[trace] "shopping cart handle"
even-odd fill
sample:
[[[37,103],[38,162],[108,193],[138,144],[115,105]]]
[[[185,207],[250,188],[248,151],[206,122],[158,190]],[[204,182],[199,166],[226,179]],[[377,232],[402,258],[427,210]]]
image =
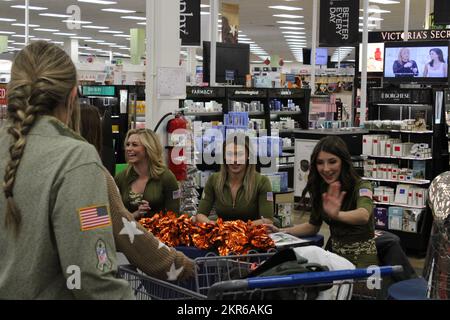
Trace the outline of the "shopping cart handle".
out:
[[[208,299],[216,300],[221,296],[223,292],[230,291],[235,291],[246,290],[249,288],[248,285],[248,279],[243,279],[241,280],[231,280],[214,283],[209,289],[208,292]]]
[[[303,273],[281,276],[253,277],[248,279],[248,289],[264,288],[279,287],[312,284],[327,283],[339,280],[343,280],[367,278],[373,276],[386,276],[403,271],[403,266],[381,266],[383,267],[371,268],[362,268],[350,270],[339,270],[333,271],[313,272]]]

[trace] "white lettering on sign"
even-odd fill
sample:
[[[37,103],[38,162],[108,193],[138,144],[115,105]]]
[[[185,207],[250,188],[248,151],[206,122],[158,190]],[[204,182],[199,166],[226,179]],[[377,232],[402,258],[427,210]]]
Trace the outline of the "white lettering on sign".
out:
[[[280,95],[291,95],[292,94],[290,90],[284,90],[286,91],[282,91],[281,90]]]
[[[187,25],[186,20],[187,22],[187,17],[191,17],[193,16],[193,12],[185,12],[187,11],[187,7],[186,0],[181,0],[180,3],[180,31],[185,35],[189,35],[189,33],[187,29]]]
[[[382,99],[408,99],[410,98],[410,94],[408,93],[382,93],[381,96]]]
[[[259,95],[259,91],[237,91],[233,92],[237,95],[239,94],[246,95]]]
[[[348,40],[349,36],[349,22],[350,14],[349,16],[350,8],[348,7],[330,7],[329,12],[330,22],[334,24],[335,26],[336,33],[340,35],[342,40]]]
[[[192,94],[202,94],[209,95],[213,93],[213,90],[209,89],[194,89],[193,91],[192,89]]]

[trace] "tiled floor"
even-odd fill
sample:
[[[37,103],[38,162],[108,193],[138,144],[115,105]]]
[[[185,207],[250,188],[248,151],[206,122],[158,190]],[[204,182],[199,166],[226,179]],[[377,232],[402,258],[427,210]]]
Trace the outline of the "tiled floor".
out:
[[[421,276],[422,275],[422,271],[424,264],[424,258],[420,258],[409,256],[408,257],[409,259],[411,264],[416,271],[417,275]],[[307,212],[300,211],[294,210],[293,219],[293,224],[297,224],[310,221],[309,220],[309,213]],[[328,225],[325,223],[323,223],[320,232],[324,237],[324,243],[327,243],[328,239],[330,235],[330,231]]]

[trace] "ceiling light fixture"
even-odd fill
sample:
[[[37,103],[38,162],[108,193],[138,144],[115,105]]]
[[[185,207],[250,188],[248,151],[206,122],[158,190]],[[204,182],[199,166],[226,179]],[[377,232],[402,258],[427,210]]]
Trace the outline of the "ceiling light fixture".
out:
[[[281,21],[277,21],[277,23],[282,24],[300,25],[303,25],[304,23],[305,22],[293,21],[289,21],[283,20]]]
[[[286,18],[291,19],[304,18],[304,16],[295,15],[285,14],[275,14],[272,16],[277,17]]]
[[[28,9],[31,10],[39,11],[48,10],[48,8],[35,6],[28,6]],[[24,5],[15,5],[13,6],[10,7],[12,8],[24,9],[27,7]]]
[[[120,18],[124,19],[135,20],[146,20],[146,17],[132,16],[123,16]]]
[[[12,25],[12,26],[16,26],[25,27],[26,25],[21,23],[15,23],[13,24]],[[40,25],[30,24],[28,26],[32,28],[36,28],[40,27]]]
[[[305,28],[301,27],[293,27],[283,26],[278,28],[281,28],[279,29],[292,30],[305,30]]]
[[[106,5],[111,4],[117,4],[117,2],[113,1],[97,0],[78,0],[78,2],[80,2],[96,4]]]
[[[49,32],[60,32],[60,30],[56,29],[39,28],[38,28],[33,29],[36,31]]]
[[[89,21],[75,20],[63,20],[62,22],[66,23],[81,24],[90,24],[93,23]]]
[[[278,5],[276,6],[269,6],[269,8],[278,10],[293,11],[299,11],[304,9],[299,7],[287,6]]]
[[[103,33],[116,34],[122,34],[125,32],[121,31],[107,30],[99,30],[99,33]]]
[[[136,11],[132,10],[121,9],[111,8],[105,8],[107,9],[102,9],[100,10],[108,12],[123,13],[136,13]]]
[[[8,18],[0,18],[0,21],[11,22],[17,21],[15,20],[17,19]]]
[[[94,29],[103,30],[109,29],[109,27],[101,26],[94,26],[89,25],[85,26],[82,26],[82,28],[90,29]]]
[[[47,13],[41,13],[38,15],[43,16],[53,17],[62,18],[69,18],[72,16],[63,14]]]

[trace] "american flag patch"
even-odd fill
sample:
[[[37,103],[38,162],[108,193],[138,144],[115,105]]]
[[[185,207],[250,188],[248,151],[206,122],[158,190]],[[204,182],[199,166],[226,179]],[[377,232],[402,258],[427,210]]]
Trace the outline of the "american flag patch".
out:
[[[359,192],[359,196],[362,197],[370,197],[368,198],[372,199],[372,195],[373,195],[371,190],[369,189],[363,188],[365,189],[360,189]]]
[[[81,231],[86,231],[104,227],[111,225],[111,221],[107,205],[101,206],[95,206],[86,208],[82,208],[78,210],[81,226]]]

